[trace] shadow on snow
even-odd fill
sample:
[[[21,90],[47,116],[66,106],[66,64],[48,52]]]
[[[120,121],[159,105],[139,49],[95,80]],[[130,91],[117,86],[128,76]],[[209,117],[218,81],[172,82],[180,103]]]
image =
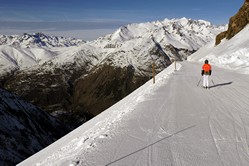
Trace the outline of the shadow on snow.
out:
[[[225,83],[217,84],[214,83],[212,79],[213,85],[209,87],[212,88],[224,86],[229,85],[233,83],[232,81],[230,82]]]

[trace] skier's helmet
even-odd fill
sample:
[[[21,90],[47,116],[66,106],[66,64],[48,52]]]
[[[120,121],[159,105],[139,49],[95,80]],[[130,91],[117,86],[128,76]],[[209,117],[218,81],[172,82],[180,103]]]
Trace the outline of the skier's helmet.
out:
[[[208,64],[208,60],[205,60],[205,64]]]

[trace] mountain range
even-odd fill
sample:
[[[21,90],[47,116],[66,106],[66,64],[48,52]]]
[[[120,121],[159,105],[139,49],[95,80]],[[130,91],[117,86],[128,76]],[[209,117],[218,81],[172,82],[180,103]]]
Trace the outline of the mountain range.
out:
[[[131,55],[138,54],[145,54],[139,50],[146,51],[148,50],[142,50],[143,47],[151,47],[147,49],[151,49],[157,46],[161,46],[162,51],[169,57],[178,60],[188,57],[187,51],[190,53],[197,50],[208,42],[215,38],[217,34],[226,29],[226,26],[217,26],[213,25],[209,22],[201,20],[193,20],[185,18],[180,19],[176,19],[151,22],[135,24],[131,24],[121,27],[112,34],[100,38],[94,41],[86,42],[82,40],[51,36],[47,36],[41,33],[17,35],[8,36],[4,35],[0,35],[1,71],[1,76],[15,69],[24,69],[36,66],[43,66],[47,63],[52,62],[56,65],[47,68],[54,68],[58,67],[62,68],[67,63],[73,63],[77,57],[87,58],[89,57],[92,62],[97,57],[97,61],[93,62],[94,65],[107,62],[111,60],[117,66],[122,67],[128,64],[131,64],[132,60],[137,60]],[[124,52],[131,54],[120,56]],[[137,61],[133,64],[139,66]],[[174,50],[174,54],[170,53]],[[94,54],[91,56],[87,55],[89,54]]]
[[[42,108],[53,115],[58,117],[65,122],[75,127],[98,114],[118,101],[149,80],[152,75],[152,64],[155,63],[155,69],[157,73],[169,66],[172,62],[187,59],[187,57],[204,45],[215,38],[218,33],[226,30],[227,26],[217,26],[203,20],[195,20],[184,18],[179,19],[165,20],[143,23],[136,23],[127,25],[121,27],[112,34],[101,37],[96,40],[87,42],[79,40],[54,37],[47,36],[41,33],[31,35],[27,34],[20,36],[1,36],[0,56],[1,86],[21,96],[28,101]],[[97,107],[93,107],[97,102]]]

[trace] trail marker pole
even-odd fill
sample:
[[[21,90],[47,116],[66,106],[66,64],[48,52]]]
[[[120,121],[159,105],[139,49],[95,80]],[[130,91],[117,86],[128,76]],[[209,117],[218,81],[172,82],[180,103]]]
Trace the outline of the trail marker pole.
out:
[[[155,63],[153,62],[152,66],[152,70],[153,80],[153,84],[155,84]]]

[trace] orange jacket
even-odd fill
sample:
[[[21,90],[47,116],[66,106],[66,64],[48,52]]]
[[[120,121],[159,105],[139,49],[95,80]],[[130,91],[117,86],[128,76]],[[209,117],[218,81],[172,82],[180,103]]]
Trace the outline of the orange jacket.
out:
[[[204,64],[202,67],[202,75],[211,75],[212,69],[210,64]]]
[[[212,71],[211,66],[210,64],[204,64],[202,67],[202,68],[204,71],[205,72],[209,72],[211,69]]]

